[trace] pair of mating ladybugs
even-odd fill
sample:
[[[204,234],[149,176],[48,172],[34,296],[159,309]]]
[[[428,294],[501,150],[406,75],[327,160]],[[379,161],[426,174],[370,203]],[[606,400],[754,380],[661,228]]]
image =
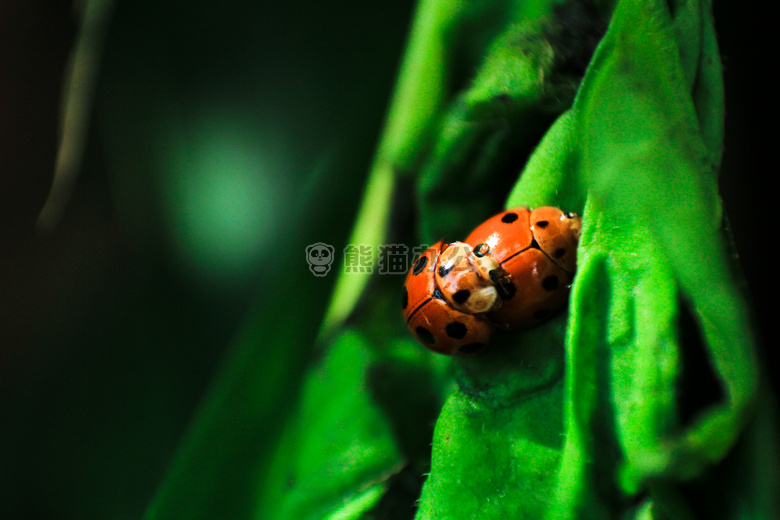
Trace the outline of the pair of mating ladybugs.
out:
[[[402,299],[404,317],[411,333],[426,347],[439,353],[453,355],[479,353],[487,347],[494,328],[511,330],[529,327],[542,321],[566,304],[576,264],[576,250],[581,230],[581,217],[552,207],[543,207],[535,209],[519,208],[499,213],[479,226],[462,242],[448,243],[441,241],[428,248],[413,264],[407,276]]]

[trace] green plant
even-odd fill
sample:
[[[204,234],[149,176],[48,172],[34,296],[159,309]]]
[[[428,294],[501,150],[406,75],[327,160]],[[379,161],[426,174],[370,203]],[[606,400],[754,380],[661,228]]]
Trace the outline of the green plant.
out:
[[[231,518],[313,519],[364,518],[478,519],[507,518],[773,518],[771,458],[755,457],[756,450],[773,448],[770,404],[760,389],[753,339],[717,191],[723,132],[723,88],[710,4],[706,1],[621,0],[614,2],[493,1],[474,3],[428,0],[420,4],[394,98],[350,242],[374,247],[397,240],[412,243],[459,237],[501,207],[554,205],[584,215],[578,267],[568,311],[535,330],[500,336],[488,354],[454,361],[422,351],[405,332],[397,302],[401,278],[340,273],[326,314],[322,315],[329,286],[319,288],[304,310],[309,322],[297,330],[275,330],[271,318],[249,333],[206,406],[167,481],[149,511],[148,518],[212,518],[225,508],[212,490],[231,485]],[[307,277],[274,292],[277,314],[299,304],[293,298],[313,282]],[[412,200],[418,218],[413,224],[390,227],[392,214],[407,222]],[[234,399],[247,399],[244,415],[227,406]],[[321,316],[311,367],[307,354]],[[207,459],[208,472],[194,475]]]

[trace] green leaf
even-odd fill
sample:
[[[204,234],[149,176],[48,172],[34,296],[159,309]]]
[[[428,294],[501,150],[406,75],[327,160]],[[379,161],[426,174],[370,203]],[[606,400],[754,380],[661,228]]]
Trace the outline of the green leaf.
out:
[[[353,331],[348,331],[338,337],[321,362],[309,372],[304,385],[300,407],[286,429],[282,447],[278,452],[266,485],[269,489],[259,494],[262,499],[256,518],[292,519],[357,518],[376,504],[386,489],[390,477],[401,470],[402,461],[388,421],[374,404],[366,391],[369,365],[372,355],[364,337]]]
[[[583,72],[576,64],[581,61],[586,62],[603,29],[603,17],[595,10],[580,2],[549,3],[534,16],[510,18],[488,47],[468,88],[453,98],[437,126],[430,152],[422,163],[418,177],[418,198],[420,209],[420,234],[425,242],[464,235],[478,222],[494,213],[513,183],[524,156],[535,144],[554,118],[570,106]]]
[[[563,423],[560,411],[564,394],[561,380],[564,356],[562,348],[566,317],[560,316],[547,326],[529,332],[517,341],[509,335],[502,337],[486,355],[460,362],[459,389],[448,398],[437,422],[434,440],[431,472],[422,493],[417,519],[460,518],[499,519],[510,518],[542,518],[557,485],[557,471],[561,457]]]
[[[715,187],[715,173],[679,56],[695,51],[676,46],[666,3],[644,2],[640,8],[624,1],[617,7],[612,24],[594,59],[574,105],[580,121],[580,167],[591,200],[585,211],[579,278],[573,296],[575,308],[570,348],[577,349],[579,332],[602,321],[614,359],[613,380],[626,382],[626,388],[614,388],[618,429],[626,459],[621,471],[623,490],[636,492],[645,479],[657,477],[691,478],[724,456],[740,432],[755,397],[757,378],[752,337],[743,302],[730,268],[721,233],[721,210]],[[726,396],[686,428],[675,413],[680,351],[686,346],[680,342],[678,322],[683,311],[694,314],[709,359]],[[620,309],[615,318],[601,310],[579,316],[576,309],[579,293],[610,290],[610,308]],[[606,281],[591,287],[582,285],[590,269],[606,270]],[[616,349],[627,341],[630,349]],[[692,361],[707,364],[707,358]],[[679,307],[682,300],[690,310]],[[642,406],[634,405],[641,396]]]
[[[510,418],[527,418],[526,411],[540,396],[529,392],[521,405],[503,402],[495,422],[478,419],[480,437],[469,437],[470,417],[498,395],[491,386],[469,407],[461,405],[467,382],[450,399],[437,425],[432,472],[423,492],[419,518],[496,518],[510,516],[560,518],[638,516],[654,515],[651,503],[671,514],[693,514],[702,504],[680,502],[673,491],[723,461],[745,428],[754,406],[758,379],[752,334],[744,301],[727,254],[716,182],[722,135],[723,105],[720,71],[709,6],[706,2],[688,2],[670,7],[663,2],[618,2],[607,32],[594,55],[571,108],[557,118],[534,151],[508,199],[507,207],[553,205],[584,214],[583,231],[567,329],[565,391],[558,410],[566,419],[560,431],[548,431],[549,438],[565,438],[559,459],[541,465],[531,450],[502,451],[522,438],[522,428]],[[531,480],[518,472],[529,467],[544,468],[540,488],[555,490],[544,505],[530,493],[514,492]],[[480,468],[464,445],[483,457],[500,453],[500,461]],[[481,363],[469,360],[466,379],[485,380]],[[711,382],[692,397],[693,373],[705,373]],[[515,370],[516,385],[524,379],[523,361],[513,363],[503,350],[504,361]],[[639,511],[631,503],[639,493],[650,493],[652,500]],[[509,342],[521,350],[530,333],[521,333]],[[534,343],[539,349],[556,349],[553,337]],[[477,158],[493,157],[493,148],[479,145]],[[465,127],[440,142],[450,142],[468,133]],[[454,165],[478,163],[455,157]],[[448,216],[444,211],[432,211],[436,217]],[[445,199],[456,200],[454,188]]]

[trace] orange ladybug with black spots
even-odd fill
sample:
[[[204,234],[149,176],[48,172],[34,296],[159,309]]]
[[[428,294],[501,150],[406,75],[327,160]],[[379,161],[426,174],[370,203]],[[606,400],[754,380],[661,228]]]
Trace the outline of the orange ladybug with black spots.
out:
[[[464,242],[445,243],[441,241],[429,248],[415,260],[407,276],[403,290],[403,313],[409,330],[421,344],[439,353],[451,355],[476,354],[487,349],[494,328],[511,330],[529,327],[542,322],[566,304],[576,265],[576,250],[581,230],[581,217],[550,207],[542,207],[536,209],[518,208],[502,212],[489,219],[472,231]]]

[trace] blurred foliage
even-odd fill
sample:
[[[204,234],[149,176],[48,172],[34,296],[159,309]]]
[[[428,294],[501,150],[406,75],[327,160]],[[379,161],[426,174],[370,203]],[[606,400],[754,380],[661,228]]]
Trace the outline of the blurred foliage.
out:
[[[734,265],[717,190],[723,123],[717,49],[707,2],[620,2],[614,15],[610,3],[423,0],[417,8],[383,134],[378,135],[412,4],[275,5],[233,1],[221,4],[86,1],[81,4],[80,33],[63,3],[36,1],[1,6],[2,130],[3,251],[0,308],[0,461],[4,518],[140,518],[194,518],[467,518],[474,517],[771,518],[777,478],[774,402],[756,370],[750,317],[738,284],[744,273],[754,294],[766,291],[763,238],[753,220],[755,193],[742,211],[727,199],[756,186],[754,165],[756,144],[727,129],[723,196],[747,270]],[[501,335],[489,355],[456,362],[421,350],[405,332],[398,307],[400,277],[346,275],[338,264],[327,278],[312,277],[303,259],[306,245],[320,241],[335,245],[421,242],[458,237],[505,204],[553,204],[585,213],[585,225],[571,311],[530,332]],[[55,168],[57,116],[66,52],[73,48],[69,101],[83,95],[74,121],[63,116],[61,144],[85,148],[73,157],[60,216],[42,236],[31,232]],[[746,81],[756,53],[743,51],[726,64],[726,79]],[[747,9],[724,6],[720,26],[741,35],[739,21],[759,19]],[[752,82],[738,90],[755,96],[727,99],[727,106],[748,107],[764,83]],[[88,72],[76,83],[79,54]],[[744,125],[745,109],[736,108],[733,120]]]
[[[114,2],[92,61],[93,97],[82,142],[83,160],[60,218],[38,235],[32,233],[54,173],[60,101],[67,54],[81,48],[85,11],[63,2],[3,3],[3,57],[16,50],[19,54],[1,62],[17,75],[3,73],[4,100],[27,118],[3,118],[3,196],[2,323],[0,472],[4,518],[141,518],[172,461],[181,440],[199,435],[185,432],[209,386],[232,385],[216,373],[232,359],[248,359],[269,374],[263,381],[244,380],[215,400],[238,404],[234,416],[258,427],[250,433],[225,423],[226,433],[274,444],[284,424],[274,416],[297,391],[296,372],[303,369],[334,279],[318,279],[310,275],[304,257],[305,245],[321,240],[343,248],[363,185],[364,170],[376,140],[408,23],[411,3],[371,7],[355,2],[335,6],[312,3],[307,8],[238,1],[218,5],[150,2]],[[258,442],[258,460],[243,452],[247,443],[226,441],[211,474],[199,467],[206,490],[230,467],[236,478],[225,486],[239,491],[242,477],[273,455]],[[302,348],[255,351],[257,338],[275,335]],[[221,514],[247,506],[226,495]],[[300,294],[300,305],[282,305],[278,294]],[[229,459],[252,461],[242,471]],[[249,393],[262,401],[244,402]]]

